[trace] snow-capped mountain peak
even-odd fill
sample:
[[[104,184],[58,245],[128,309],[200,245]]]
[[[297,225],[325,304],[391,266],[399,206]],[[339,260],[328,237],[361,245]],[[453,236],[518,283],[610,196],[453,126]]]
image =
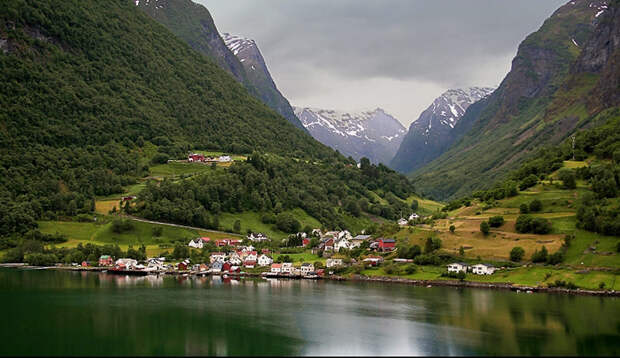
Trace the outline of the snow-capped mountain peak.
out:
[[[380,108],[372,110],[357,112],[350,112],[326,109],[294,107],[295,113],[305,127],[315,139],[341,152],[358,160],[362,157],[366,157],[376,163],[380,162],[387,163],[398,149],[406,130],[399,121]]]
[[[231,35],[230,33],[222,33],[221,36],[225,43],[228,48],[232,51],[235,56],[239,56],[240,53],[247,49],[256,47],[256,42],[252,39],[247,38],[235,35]]]

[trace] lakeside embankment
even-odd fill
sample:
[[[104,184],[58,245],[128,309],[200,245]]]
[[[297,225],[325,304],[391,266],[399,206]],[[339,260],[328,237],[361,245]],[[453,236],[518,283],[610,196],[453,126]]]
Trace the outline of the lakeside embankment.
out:
[[[318,278],[320,279],[335,281],[370,282],[391,283],[430,287],[434,286],[485,289],[508,290],[527,293],[542,293],[597,296],[604,297],[620,297],[620,291],[610,290],[599,290],[571,289],[555,287],[545,287],[520,285],[513,283],[496,283],[469,281],[443,280],[420,280],[395,277],[354,275],[347,277],[332,275]],[[39,267],[41,266],[31,266],[24,264],[6,263],[8,264],[0,264],[0,267],[9,268],[35,269],[41,270],[46,269],[85,272],[100,272],[109,271],[109,268],[99,267],[79,267],[57,266]],[[163,271],[150,273],[155,275],[202,276],[216,275],[214,273],[186,271]],[[247,277],[257,277],[270,278],[258,273],[253,273],[245,272],[243,273],[218,273],[221,275],[240,278]],[[278,276],[271,278],[292,279],[298,279],[300,278]]]

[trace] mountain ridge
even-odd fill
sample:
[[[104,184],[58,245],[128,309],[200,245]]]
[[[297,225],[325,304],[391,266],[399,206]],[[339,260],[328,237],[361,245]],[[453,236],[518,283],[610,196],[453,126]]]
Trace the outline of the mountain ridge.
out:
[[[350,112],[307,107],[294,107],[295,114],[313,137],[322,143],[340,151],[343,155],[353,157],[357,162],[363,157],[367,158],[373,163],[382,163],[387,164],[398,148],[406,130],[398,120],[380,108],[373,110],[357,112]]]
[[[431,161],[445,151],[452,143],[454,139],[453,130],[465,113],[469,106],[490,95],[494,88],[488,87],[471,87],[459,89],[449,89],[436,98],[426,110],[422,112],[416,121],[412,122],[404,139],[391,161],[390,166],[401,172],[408,173]]]

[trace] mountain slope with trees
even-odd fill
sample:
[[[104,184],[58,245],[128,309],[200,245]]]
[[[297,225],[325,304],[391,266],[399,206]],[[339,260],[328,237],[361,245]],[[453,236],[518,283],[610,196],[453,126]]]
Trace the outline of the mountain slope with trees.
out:
[[[422,193],[438,198],[455,198],[489,186],[495,181],[506,177],[507,173],[525,160],[532,151],[546,144],[558,143],[580,129],[605,122],[600,118],[618,103],[612,101],[600,106],[591,106],[597,84],[604,78],[602,68],[591,71],[580,71],[573,67],[582,53],[589,53],[590,43],[606,33],[601,28],[610,25],[617,11],[617,1],[608,5],[605,1],[572,1],[558,9],[542,26],[539,30],[526,38],[521,44],[510,71],[497,90],[488,98],[470,107],[462,119],[455,127],[457,139],[454,145],[440,157],[413,173],[415,183]],[[612,85],[606,85],[606,93],[618,93]],[[617,68],[610,56],[605,62],[612,68]],[[617,44],[610,45],[617,49]]]
[[[229,48],[217,29],[210,13],[205,7],[190,0],[143,0],[134,2],[141,10],[166,27],[179,38],[185,41],[195,50],[207,56],[232,75],[247,88],[250,93],[299,128],[306,131],[295,115],[289,103],[278,90],[270,75],[258,48],[255,44],[246,47],[242,53],[234,53]]]
[[[316,141],[263,104],[209,58],[197,52],[128,1],[36,1],[11,0],[0,3],[0,71],[3,81],[0,94],[0,237],[15,240],[37,227],[37,221],[65,219],[95,212],[95,198],[124,193],[124,189],[151,174],[151,165],[185,157],[190,150],[219,151],[230,153],[270,153],[284,158],[285,162],[315,163],[348,168],[335,178],[331,175],[320,178],[323,186],[335,187],[350,180],[345,191],[354,189],[355,164]],[[406,197],[412,193],[412,186],[404,177],[386,168],[370,166],[369,188],[383,188],[381,195]],[[337,196],[329,204],[335,211],[347,203],[337,201],[347,196]],[[401,182],[402,185],[381,186],[383,180]],[[295,176],[286,176],[282,180],[294,181]],[[310,183],[315,179],[308,171]],[[303,192],[309,189],[297,187]]]

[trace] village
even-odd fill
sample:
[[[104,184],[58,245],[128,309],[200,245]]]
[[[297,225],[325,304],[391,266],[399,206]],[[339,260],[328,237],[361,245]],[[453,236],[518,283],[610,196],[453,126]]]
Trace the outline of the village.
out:
[[[153,257],[141,262],[131,258],[116,258],[103,254],[96,263],[85,262],[72,264],[82,269],[90,269],[104,270],[110,274],[140,275],[155,274],[258,276],[273,278],[316,279],[334,277],[354,265],[371,268],[381,267],[387,260],[391,264],[412,264],[415,260],[396,257],[397,249],[395,239],[379,237],[373,239],[371,235],[360,234],[354,237],[348,230],[324,232],[315,228],[310,234],[303,232],[292,235],[290,239],[297,239],[300,244],[297,248],[326,259],[320,261],[310,262],[287,260],[289,255],[274,252],[265,246],[273,240],[261,233],[250,233],[243,239],[219,239],[213,240],[207,237],[197,237],[187,243],[188,249],[201,250],[207,246],[214,247],[219,251],[210,252],[206,262],[192,262],[190,258],[183,259],[178,262],[167,261],[166,257]],[[459,273],[470,273],[478,275],[491,275],[497,269],[491,265],[482,263],[473,265],[456,261],[446,266],[446,276],[457,278]],[[362,254],[357,260],[342,254],[352,250],[361,250]],[[410,219],[418,216],[414,213]]]

